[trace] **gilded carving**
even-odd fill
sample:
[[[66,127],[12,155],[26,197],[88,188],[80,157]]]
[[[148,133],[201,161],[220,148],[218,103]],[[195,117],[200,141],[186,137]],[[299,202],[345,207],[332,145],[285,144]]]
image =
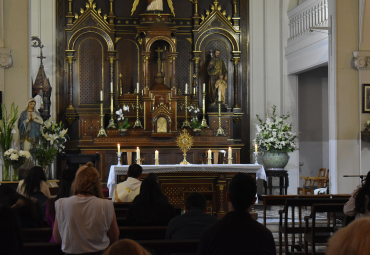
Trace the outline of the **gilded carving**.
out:
[[[157,121],[157,133],[167,133],[167,122],[165,118],[164,117],[160,117]]]

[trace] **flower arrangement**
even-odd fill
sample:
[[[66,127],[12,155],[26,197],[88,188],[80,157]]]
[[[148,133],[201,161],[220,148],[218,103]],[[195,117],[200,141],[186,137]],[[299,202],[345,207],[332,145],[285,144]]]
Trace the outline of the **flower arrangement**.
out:
[[[62,122],[58,124],[52,121],[48,120],[43,123],[41,131],[41,135],[40,139],[39,144],[36,149],[35,153],[38,164],[44,168],[46,168],[55,158],[57,154],[61,152],[65,147],[64,145],[68,137],[67,133],[68,129],[64,129]]]
[[[195,115],[196,114],[201,110],[197,107],[193,107],[195,106],[191,105],[189,106],[188,107],[188,111],[190,112],[194,111]]]
[[[16,106],[12,102],[11,109],[9,116],[8,113],[4,104],[1,104],[2,119],[0,123],[0,147],[1,145],[3,160],[5,156],[6,155],[4,155],[6,151],[10,149],[11,144],[15,131],[14,129],[16,121],[18,117],[18,107],[14,107]],[[8,163],[4,160],[3,180],[10,180],[9,168]]]
[[[194,131],[198,131],[199,129],[199,131],[203,129],[204,127],[201,122],[198,122],[197,118],[193,118],[191,124],[190,124]]]
[[[295,140],[297,136],[292,130],[292,124],[288,124],[283,122],[290,117],[290,114],[284,115],[278,117],[276,114],[276,105],[272,106],[273,111],[273,115],[269,118],[266,119],[266,122],[263,122],[259,115],[256,115],[260,123],[256,125],[257,130],[255,142],[257,143],[259,150],[266,151],[280,150],[288,152],[292,152],[298,149]]]
[[[19,152],[16,150],[11,148],[5,152],[4,155],[4,160],[7,164],[9,166],[13,166],[14,173],[13,174],[13,181],[16,180],[18,180],[18,169],[24,164],[26,160],[32,157],[30,153],[27,151],[20,150]]]
[[[129,124],[128,119],[123,116],[123,112],[125,111],[129,112],[129,106],[125,105],[123,105],[123,107],[119,109],[116,113],[118,116],[117,120],[118,124],[118,129],[119,131],[125,129],[127,129],[132,126]]]

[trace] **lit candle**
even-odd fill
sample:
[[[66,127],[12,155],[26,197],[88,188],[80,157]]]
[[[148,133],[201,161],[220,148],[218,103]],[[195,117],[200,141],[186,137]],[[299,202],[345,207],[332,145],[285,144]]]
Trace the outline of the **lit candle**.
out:
[[[186,82],[185,87],[185,94],[188,94],[188,84]]]
[[[139,92],[139,83],[137,83],[137,90],[136,90],[138,94]]]
[[[159,153],[157,149],[155,152],[155,159],[159,159]]]
[[[103,101],[103,91],[101,89],[100,94],[100,101]]]
[[[258,147],[256,142],[255,147],[255,151],[257,154],[258,151]]]
[[[219,89],[218,94],[218,101],[221,101],[221,91]]]
[[[143,94],[143,88],[142,90],[142,96]]]
[[[231,159],[232,157],[232,151],[231,147],[229,147],[228,152],[228,158]]]
[[[118,151],[118,155],[120,155],[120,144],[117,144]]]
[[[211,150],[209,150],[208,153],[208,159],[211,159]]]
[[[137,147],[136,155],[137,157],[137,161],[138,159],[140,163],[140,151],[139,147]]]
[[[205,92],[205,85],[207,84],[203,83],[203,92]]]
[[[113,92],[113,82],[111,82],[110,85],[110,90],[112,94]]]

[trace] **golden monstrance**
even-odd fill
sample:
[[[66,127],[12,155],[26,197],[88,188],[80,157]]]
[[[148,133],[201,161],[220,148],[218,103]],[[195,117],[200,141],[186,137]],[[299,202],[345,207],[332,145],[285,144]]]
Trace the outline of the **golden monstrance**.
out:
[[[185,128],[179,136],[178,135],[176,141],[178,146],[183,153],[184,157],[184,160],[179,164],[182,165],[186,165],[190,164],[186,159],[186,152],[192,147],[193,143],[193,137],[188,133],[186,129]]]

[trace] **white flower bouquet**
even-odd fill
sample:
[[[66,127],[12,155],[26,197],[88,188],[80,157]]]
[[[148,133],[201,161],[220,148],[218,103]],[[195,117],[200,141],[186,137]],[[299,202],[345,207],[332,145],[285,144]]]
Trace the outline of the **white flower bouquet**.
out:
[[[127,105],[123,105],[120,109],[116,111],[116,115],[118,116],[117,120],[118,124],[118,129],[119,131],[125,129],[129,129],[127,128],[131,127],[131,126],[128,121],[128,118],[125,119],[124,115],[123,117],[123,112],[125,111],[129,112],[129,106]]]
[[[289,114],[278,117],[276,114],[276,107],[275,105],[272,107],[273,111],[273,115],[269,118],[266,119],[266,122],[263,122],[259,115],[256,115],[260,123],[256,125],[257,130],[256,137],[255,141],[260,151],[269,151],[280,150],[288,152],[292,152],[298,149],[295,140],[297,136],[292,130],[292,124],[288,124],[283,122],[291,116]]]
[[[7,164],[9,166],[13,166],[13,171],[14,169],[13,176],[13,181],[16,180],[18,180],[18,170],[26,161],[28,159],[32,157],[30,153],[31,152],[21,150],[19,151],[16,150],[12,148],[11,148],[5,152],[4,155],[4,160]]]
[[[38,164],[44,168],[50,164],[54,159],[57,154],[62,152],[65,147],[65,143],[68,137],[67,133],[68,129],[64,129],[62,122],[58,124],[52,121],[48,120],[43,123],[41,130],[41,135],[40,140],[35,153]]]

